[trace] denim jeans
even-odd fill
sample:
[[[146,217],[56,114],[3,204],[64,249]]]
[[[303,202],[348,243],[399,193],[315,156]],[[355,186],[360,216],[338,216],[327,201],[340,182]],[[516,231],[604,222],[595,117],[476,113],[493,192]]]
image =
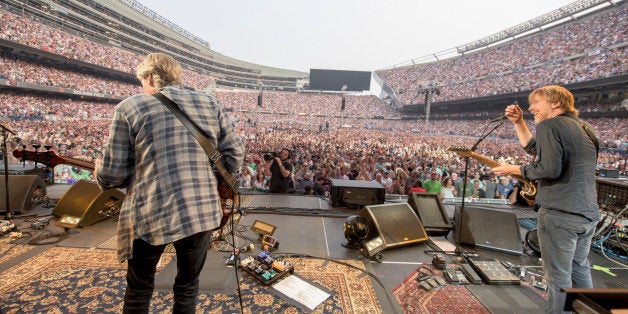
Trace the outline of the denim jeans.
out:
[[[592,288],[592,281],[588,257],[592,238],[597,222],[589,220],[583,216],[540,207],[538,214],[538,235],[542,258],[543,268],[549,288],[549,298],[546,313],[563,313],[567,295],[560,289],[569,288]]]
[[[199,286],[199,276],[204,265],[206,259],[210,236],[210,232],[201,232],[173,242],[176,251],[177,265],[177,275],[173,286],[174,298],[173,313],[194,313]],[[133,258],[128,260],[128,265],[126,278],[127,284],[124,300],[123,313],[148,313],[151,298],[154,288],[154,282],[157,264],[164,250],[166,245],[153,246],[140,239],[135,239],[133,243]]]

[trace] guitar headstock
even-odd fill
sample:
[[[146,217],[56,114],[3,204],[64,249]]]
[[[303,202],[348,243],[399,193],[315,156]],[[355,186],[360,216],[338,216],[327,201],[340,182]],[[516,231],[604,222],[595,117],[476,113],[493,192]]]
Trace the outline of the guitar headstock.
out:
[[[13,156],[19,159],[33,161],[47,166],[48,167],[54,167],[63,162],[58,160],[61,159],[52,151],[47,151],[43,152],[23,150],[18,149],[13,151]]]

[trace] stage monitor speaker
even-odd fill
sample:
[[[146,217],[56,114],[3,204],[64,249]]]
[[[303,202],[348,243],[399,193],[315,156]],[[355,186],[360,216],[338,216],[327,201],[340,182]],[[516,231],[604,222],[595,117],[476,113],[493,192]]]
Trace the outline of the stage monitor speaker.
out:
[[[105,219],[118,213],[125,195],[121,190],[114,189],[102,191],[97,184],[91,181],[83,180],[79,180],[69,189],[59,201],[55,207],[52,213],[55,217],[60,217],[65,215],[80,218],[78,226],[85,227],[93,224]]]
[[[437,194],[433,193],[425,193],[420,192],[416,193],[412,193],[409,197],[407,202],[414,210],[424,227],[428,235],[433,236],[445,236],[453,229],[453,225],[449,219],[448,215]]]
[[[461,209],[461,205],[456,205],[455,214],[455,226],[456,238],[459,243],[515,255],[523,255],[523,249],[522,240],[516,216],[513,212],[502,211],[476,205],[472,206],[465,204],[463,215],[460,214]]]
[[[363,206],[380,204],[384,204],[385,200],[385,188],[380,183],[372,181],[345,180],[337,179],[333,179],[331,189],[331,205],[340,207],[345,206]]]
[[[9,211],[13,213],[22,213],[31,209],[32,209],[38,198],[43,198],[46,194],[46,184],[39,176],[35,175],[8,175],[9,197]],[[0,212],[7,213],[6,202],[6,188],[4,176],[0,176]]]
[[[406,203],[396,204],[372,205],[363,207],[360,212],[360,216],[366,219],[369,229],[367,239],[371,239],[379,235],[383,240],[386,248],[390,248],[395,247],[424,242],[428,240],[427,234],[418,218],[410,206]]]

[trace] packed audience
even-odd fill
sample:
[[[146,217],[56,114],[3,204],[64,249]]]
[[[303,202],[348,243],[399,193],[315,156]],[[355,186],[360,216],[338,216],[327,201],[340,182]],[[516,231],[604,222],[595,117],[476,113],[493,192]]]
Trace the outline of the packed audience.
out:
[[[26,17],[6,11],[0,8],[0,38],[8,40],[74,59],[133,74],[137,65],[141,61],[142,56],[114,46],[107,46],[40,23],[36,17]],[[60,86],[70,83],[79,90],[94,89],[102,89],[104,94],[121,95],[128,96],[134,94],[134,86],[127,86],[123,84],[116,90],[115,86],[110,86],[107,80],[99,79],[105,82],[96,82],[88,75],[73,73],[64,70],[46,69],[41,73],[37,73],[37,65],[29,63],[21,77],[26,78],[39,84],[51,82],[61,82]],[[213,80],[207,76],[184,69],[184,85],[190,87],[202,90]],[[12,71],[20,71],[21,64],[11,66],[7,60],[0,60],[3,64],[2,71],[6,78],[5,70]],[[72,78],[62,78],[65,76],[78,76],[78,82],[71,82]]]
[[[380,77],[397,91],[402,90],[397,96],[406,104],[424,102],[423,96],[413,91],[427,86],[429,82],[440,84],[440,95],[434,95],[433,102],[479,97],[533,89],[546,84],[564,84],[608,77],[628,73],[625,50],[628,10],[624,4],[614,8],[602,11],[593,15],[548,29],[535,34],[480,51],[441,61],[415,65],[402,68],[377,71]]]
[[[322,176],[327,179],[350,177],[356,179],[377,180],[378,173],[383,176],[382,166],[377,164],[380,155],[390,167],[388,176],[393,179],[397,174],[404,177],[416,170],[420,179],[429,178],[432,171],[438,172],[440,180],[444,179],[443,174],[455,172],[459,175],[464,166],[463,160],[454,152],[445,150],[451,146],[470,147],[485,131],[486,120],[440,120],[432,121],[388,120],[340,115],[341,111],[335,103],[329,115],[318,115],[322,106],[302,114],[256,110],[257,104],[236,107],[237,101],[257,94],[226,92],[219,94],[219,100],[230,109],[230,117],[247,147],[249,163],[254,164],[246,171],[249,177],[255,177],[259,168],[267,176],[268,165],[262,157],[263,152],[280,150],[283,146],[291,148],[295,153],[294,184],[297,191],[306,172],[301,166],[310,171],[310,179]],[[0,94],[0,107],[5,125],[18,133],[10,142],[10,151],[22,148],[33,151],[32,144],[48,145],[58,155],[91,162],[104,147],[114,103],[100,103],[35,96],[21,93]],[[599,167],[617,169],[625,173],[628,144],[628,136],[624,131],[628,126],[628,119],[600,119],[587,119],[592,124],[601,140],[602,152],[599,159]],[[480,154],[503,162],[522,163],[530,161],[517,142],[512,128],[502,127],[484,141],[476,151]],[[68,182],[87,175],[85,171],[67,165],[56,168],[57,182]],[[367,100],[372,96],[353,97],[356,103],[365,98],[360,104],[369,113],[369,106],[383,106]],[[471,169],[484,177],[491,173],[481,164],[472,160]],[[287,102],[300,97],[320,99],[320,94],[281,96]],[[396,182],[395,191],[408,187],[406,183]],[[269,93],[264,96],[270,103],[276,93]],[[10,163],[21,162],[11,156]],[[290,104],[277,104],[278,109]],[[529,120],[529,125],[534,131],[534,124]],[[254,190],[252,182],[247,187]]]
[[[400,112],[376,97],[350,94],[263,92],[259,103],[259,91],[217,91],[216,96],[226,108],[248,151],[247,162],[239,174],[241,186],[247,190],[264,191],[270,172],[262,154],[287,147],[294,151],[293,190],[298,193],[312,193],[312,184],[320,178],[328,193],[330,179],[375,180],[385,185],[388,193],[403,194],[413,187],[418,188],[428,179],[441,181],[448,195],[454,195],[466,163],[456,152],[446,150],[451,146],[471,146],[486,130],[487,121],[503,113],[485,111],[443,112],[433,111],[433,121],[402,120]],[[626,6],[619,6],[541,33],[478,52],[446,60],[405,68],[380,71],[378,75],[397,90],[411,91],[426,82],[441,82],[443,86],[434,101],[472,98],[529,89],[549,83],[567,84],[628,73],[624,47],[626,22]],[[0,96],[0,112],[3,124],[18,134],[9,141],[9,150],[21,149],[34,150],[33,144],[50,147],[59,156],[91,162],[104,147],[115,102],[87,100],[80,97],[54,96],[4,90]],[[132,73],[141,56],[116,47],[102,45],[0,9],[0,37],[36,48],[108,68]],[[4,53],[0,58],[0,77],[32,84],[63,87],[81,91],[124,97],[140,92],[139,85],[78,72]],[[628,118],[606,119],[586,119],[594,126],[602,147],[598,162],[600,167],[616,169],[625,174],[628,145]],[[503,127],[498,129],[479,146],[477,153],[501,162],[526,163],[530,160],[516,140],[513,128]],[[55,167],[54,181],[67,182],[90,177],[90,172],[70,164]],[[479,188],[492,187],[490,169],[472,159],[467,172],[471,180],[480,180]],[[615,101],[596,101],[577,105],[585,113],[627,110]],[[184,86],[204,90],[212,82],[209,76],[185,70]],[[505,199],[518,183],[511,178],[496,178],[501,187],[484,193]],[[420,102],[423,96],[413,92],[398,95],[406,102]],[[472,116],[481,120],[452,119]],[[9,162],[21,162],[10,155]],[[480,194],[474,186],[471,196]],[[534,130],[534,125],[530,120],[528,124]]]
[[[340,115],[355,116],[370,118],[378,116],[395,117],[399,117],[399,112],[395,109],[387,105],[377,97],[373,95],[367,96],[345,95],[345,106],[343,110],[342,105],[342,95],[335,93],[297,93],[275,92],[261,92],[261,104],[258,102],[259,92],[246,92],[218,91],[216,94],[226,108],[232,108],[236,110],[250,112],[252,111],[280,113],[288,113],[296,116],[314,114],[328,116]]]

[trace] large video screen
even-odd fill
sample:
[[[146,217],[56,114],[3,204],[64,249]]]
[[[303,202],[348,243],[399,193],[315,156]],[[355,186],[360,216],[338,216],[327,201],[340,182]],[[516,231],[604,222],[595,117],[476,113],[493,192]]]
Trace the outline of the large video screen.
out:
[[[343,86],[347,86],[346,91],[354,91],[359,92],[367,90],[370,90],[371,72],[365,71],[352,71],[336,70],[310,69],[310,89],[314,90],[337,91],[342,91]]]

